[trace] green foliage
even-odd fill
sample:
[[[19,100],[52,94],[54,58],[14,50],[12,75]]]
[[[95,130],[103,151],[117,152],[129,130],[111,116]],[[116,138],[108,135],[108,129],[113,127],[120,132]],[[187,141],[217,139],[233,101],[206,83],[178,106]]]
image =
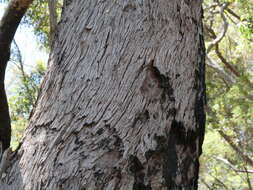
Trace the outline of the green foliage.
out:
[[[219,55],[215,47],[208,53],[208,57],[214,61],[232,80],[226,80],[223,74],[221,74],[215,69],[208,65],[206,74],[207,82],[208,105],[210,109],[207,118],[207,132],[205,138],[203,149],[203,154],[201,160],[201,172],[200,189],[229,189],[233,189],[237,190],[242,189],[250,189],[250,188],[253,178],[252,174],[247,175],[245,168],[252,171],[252,167],[243,159],[242,154],[247,156],[253,160],[253,131],[252,127],[253,121],[253,81],[252,52],[253,32],[252,28],[253,24],[253,1],[237,0],[225,0],[221,1],[215,0],[206,0],[203,7],[208,7],[205,11],[205,18],[204,22],[206,29],[205,33],[206,37],[206,47],[213,39],[212,31],[218,36],[221,32],[224,26],[224,21],[221,16],[219,6],[223,3],[228,3],[226,8],[224,14],[228,23],[228,29],[218,46]],[[220,135],[219,130],[228,135],[231,141],[241,152],[241,153],[232,148],[231,144]],[[221,59],[222,56],[225,60]]]
[[[49,49],[50,30],[49,21],[49,17],[48,0],[34,0],[34,1],[31,7],[28,11],[23,21],[23,24],[27,24],[33,26],[34,30],[34,32],[38,38],[38,39],[41,43],[42,47]],[[63,2],[62,0],[58,0],[56,5],[57,9],[58,18],[60,18],[61,11]]]
[[[49,37],[50,33],[49,22],[49,13],[48,9],[47,0],[35,0],[32,5],[30,9],[29,9],[23,22],[27,24],[31,25],[34,27],[34,31],[36,35],[40,41],[43,45],[43,46],[48,47],[49,45]]]
[[[222,138],[218,133],[217,130],[213,130],[209,128],[206,134],[205,138],[205,142],[203,147],[204,151],[201,157],[201,166],[200,170],[201,172],[200,179],[201,177],[200,183],[202,179],[207,183],[208,183],[212,190],[219,190],[226,189],[230,190],[232,189],[236,190],[241,189],[247,189],[247,182],[246,184],[247,178],[246,173],[242,173],[237,171],[239,167],[244,167],[243,161],[231,148]],[[201,189],[208,189],[201,182]]]
[[[22,136],[24,130],[28,123],[29,116],[34,105],[35,105],[37,96],[39,91],[39,85],[45,73],[46,68],[45,67],[44,63],[40,61],[39,60],[36,64],[35,68],[28,74],[23,75],[23,73],[18,68],[15,72],[17,75],[17,81],[11,90],[11,96],[9,99],[9,103],[11,115],[12,123],[12,137],[13,135],[12,142],[12,147],[16,147]]]
[[[37,62],[36,68],[32,70],[30,74],[26,74],[25,77],[21,75],[18,82],[12,91],[12,94],[14,94],[10,99],[10,104],[12,109],[15,110],[15,114],[12,114],[12,118],[15,120],[17,119],[15,118],[20,116],[26,119],[27,119],[32,108],[35,103],[37,94],[39,89],[39,85],[41,80],[44,75],[45,71],[45,67],[42,62]]]

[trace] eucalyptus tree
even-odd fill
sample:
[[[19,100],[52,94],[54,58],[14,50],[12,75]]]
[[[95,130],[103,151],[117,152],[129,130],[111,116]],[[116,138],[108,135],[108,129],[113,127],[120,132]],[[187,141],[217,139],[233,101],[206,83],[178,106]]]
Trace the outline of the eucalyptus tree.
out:
[[[205,53],[202,22],[203,13],[200,1],[169,1],[165,0],[155,1],[144,0],[140,1],[122,0],[112,1],[90,0],[85,1],[79,0],[74,1],[66,0],[63,4],[63,10],[61,19],[57,26],[55,35],[51,44],[52,49],[50,54],[48,71],[42,84],[38,100],[26,131],[21,146],[9,158],[9,163],[2,178],[1,186],[2,190],[13,189],[49,189],[77,189],[119,189],[123,190],[136,189],[172,189],[198,189],[199,157],[202,151],[202,145],[204,136],[205,114]]]

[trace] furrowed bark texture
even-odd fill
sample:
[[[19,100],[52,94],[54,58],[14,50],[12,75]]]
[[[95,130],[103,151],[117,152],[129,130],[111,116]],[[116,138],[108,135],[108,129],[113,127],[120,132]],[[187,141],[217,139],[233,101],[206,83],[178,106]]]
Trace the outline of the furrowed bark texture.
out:
[[[58,31],[49,63],[49,70],[43,83],[37,106],[25,135],[24,142],[8,170],[7,176],[4,180],[3,189],[48,190],[94,190],[98,189],[113,190],[193,190],[197,189],[197,184],[199,165],[198,159],[201,153],[201,146],[203,141],[205,117],[204,110],[205,93],[204,72],[204,46],[201,20],[202,16],[201,1],[185,0],[161,0],[157,1],[143,0],[119,0],[115,1],[91,0],[77,0],[73,1],[65,1],[62,19],[58,27]]]

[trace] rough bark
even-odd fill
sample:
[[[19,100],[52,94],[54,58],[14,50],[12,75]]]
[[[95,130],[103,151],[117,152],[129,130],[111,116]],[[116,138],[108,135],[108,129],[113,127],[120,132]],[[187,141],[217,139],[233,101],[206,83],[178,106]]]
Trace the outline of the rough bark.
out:
[[[7,99],[5,91],[4,80],[6,67],[10,57],[10,46],[17,28],[21,20],[27,9],[32,1],[33,0],[11,0],[0,23],[0,142],[2,143],[3,149],[3,150],[7,149],[10,145],[11,133],[11,128],[9,111]]]
[[[204,133],[205,116],[204,111],[205,95],[204,66],[204,49],[202,25],[201,21],[202,17],[201,1],[185,0],[161,0],[157,1],[145,0],[119,0],[115,1],[91,0],[76,0],[74,1],[65,1],[63,14],[50,58],[49,69],[41,88],[41,93],[34,113],[25,134],[22,146],[12,160],[2,184],[3,189],[48,190],[94,190],[99,189],[114,190],[178,190],[182,189],[191,190],[197,189],[199,162]]]
[[[50,46],[51,48],[52,44],[55,32],[56,32],[57,22],[57,10],[56,8],[57,0],[48,0],[49,17],[50,25]]]

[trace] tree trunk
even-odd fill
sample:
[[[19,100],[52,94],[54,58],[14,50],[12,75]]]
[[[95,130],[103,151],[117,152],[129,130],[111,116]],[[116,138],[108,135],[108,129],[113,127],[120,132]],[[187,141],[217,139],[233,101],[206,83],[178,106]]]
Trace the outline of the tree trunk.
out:
[[[6,175],[1,185],[2,190],[43,190],[167,190],[197,190],[199,162],[204,133],[205,115],[204,111],[205,95],[204,66],[204,45],[203,41],[201,1],[185,0],[161,0],[157,1],[145,0],[112,0],[108,1],[100,0],[76,0],[74,1],[65,1],[63,13],[49,61],[49,69],[43,83],[36,108],[25,134],[22,146],[12,158]]]
[[[14,37],[14,35],[21,20],[26,11],[33,0],[11,0],[0,22],[0,162],[1,164],[2,151],[8,149],[10,145],[11,135],[11,124],[10,120],[9,109],[6,95],[4,81],[5,77],[5,73],[6,67],[10,57],[10,49],[11,43]],[[1,167],[0,170],[1,172]]]

